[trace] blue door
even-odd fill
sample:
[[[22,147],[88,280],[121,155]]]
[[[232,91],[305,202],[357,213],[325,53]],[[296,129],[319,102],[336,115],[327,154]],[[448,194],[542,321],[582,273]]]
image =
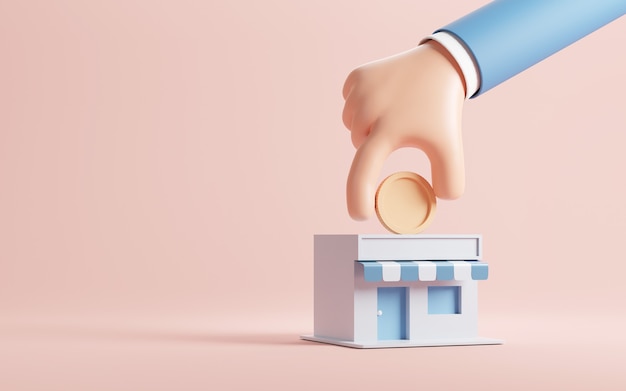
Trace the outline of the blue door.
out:
[[[378,340],[393,340],[406,339],[406,287],[378,287]]]

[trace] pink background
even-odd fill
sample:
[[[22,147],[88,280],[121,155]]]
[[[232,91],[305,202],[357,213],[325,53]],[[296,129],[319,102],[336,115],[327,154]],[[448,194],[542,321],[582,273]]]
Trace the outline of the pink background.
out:
[[[23,0],[0,3],[0,390],[81,390],[336,389],[340,387],[411,389],[424,385],[436,389],[625,389],[626,336],[624,237],[626,232],[625,125],[626,56],[622,49],[626,23],[624,17],[466,105],[463,117],[468,187],[462,200],[440,202],[435,220],[426,233],[482,233],[491,279],[480,284],[480,335],[507,340],[504,346],[379,350],[363,351],[298,341],[298,335],[313,332],[312,236],[316,233],[386,233],[377,220],[351,222],[344,204],[345,179],[354,151],[341,120],[341,86],[348,71],[362,63],[413,47],[424,35],[486,3],[482,1],[326,1],[272,0],[261,1]],[[400,151],[391,157],[381,177],[399,170],[413,170],[428,177],[429,163],[419,151]]]

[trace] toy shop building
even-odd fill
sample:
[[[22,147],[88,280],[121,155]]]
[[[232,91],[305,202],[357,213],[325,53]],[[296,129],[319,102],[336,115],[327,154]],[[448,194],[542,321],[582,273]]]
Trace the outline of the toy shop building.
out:
[[[455,345],[495,344],[502,341],[478,337],[477,323],[478,317],[478,281],[488,279],[488,264],[481,262],[482,238],[477,235],[315,235],[314,243],[314,334],[303,339],[352,347],[367,348]]]

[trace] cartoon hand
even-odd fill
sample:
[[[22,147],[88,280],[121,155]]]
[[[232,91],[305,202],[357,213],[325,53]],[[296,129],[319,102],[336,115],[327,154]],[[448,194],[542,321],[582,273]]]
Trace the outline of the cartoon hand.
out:
[[[463,153],[461,131],[461,116],[465,93],[465,85],[461,71],[445,49],[433,40],[406,52],[361,66],[350,73],[344,85],[343,92],[345,103],[343,114],[343,122],[350,131],[353,144],[357,149],[347,181],[347,205],[350,216],[356,220],[367,219],[373,211],[376,182],[384,162],[393,151],[403,147],[414,147],[423,150],[430,159],[434,192],[439,198],[454,199],[461,196],[465,186]]]

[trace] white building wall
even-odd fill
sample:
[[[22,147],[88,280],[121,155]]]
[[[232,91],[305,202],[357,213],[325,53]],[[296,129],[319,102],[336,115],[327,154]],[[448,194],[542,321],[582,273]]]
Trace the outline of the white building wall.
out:
[[[315,235],[314,240],[314,336],[325,337],[350,341],[354,340],[354,262],[357,258],[357,235]]]
[[[378,296],[377,287],[380,286],[375,283],[369,283],[364,281],[363,267],[357,262],[353,262],[353,274],[355,290],[354,291],[354,321],[355,329],[354,333],[355,339],[353,340],[365,343],[377,341],[377,312],[378,308],[377,306]],[[390,284],[384,286],[394,286]]]
[[[409,322],[410,338],[413,339],[469,338],[477,336],[477,281],[470,280],[468,281],[441,281],[419,282],[410,286],[410,309]],[[428,286],[461,286],[461,314],[428,314]]]

